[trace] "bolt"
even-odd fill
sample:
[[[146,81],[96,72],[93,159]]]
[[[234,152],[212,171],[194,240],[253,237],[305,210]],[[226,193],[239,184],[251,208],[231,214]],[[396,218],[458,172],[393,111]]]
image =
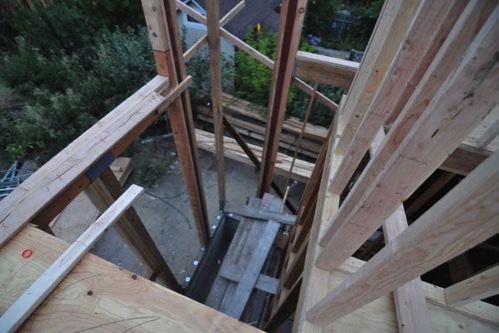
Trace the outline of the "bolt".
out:
[[[229,217],[233,217],[235,215],[233,213],[229,213],[228,215]]]
[[[87,295],[91,296],[92,294],[93,296],[93,292],[91,290],[87,292]]]
[[[206,250],[205,247],[201,247],[200,251],[203,252]]]
[[[212,229],[215,230],[216,229],[216,225],[212,225]]]
[[[130,277],[134,280],[138,279],[137,278],[137,275],[135,274],[134,274]]]
[[[194,266],[198,266],[199,262],[198,260],[195,260],[193,263]]]
[[[187,283],[189,283],[191,279],[190,276],[186,276],[185,281]]]
[[[219,214],[216,219],[219,220],[221,219],[221,216]]]

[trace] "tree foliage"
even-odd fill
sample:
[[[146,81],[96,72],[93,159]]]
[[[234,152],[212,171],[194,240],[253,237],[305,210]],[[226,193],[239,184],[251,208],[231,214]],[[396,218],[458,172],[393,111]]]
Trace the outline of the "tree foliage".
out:
[[[145,28],[112,28],[92,22],[76,1],[68,1],[35,11],[19,10],[10,21],[16,32],[15,42],[0,58],[0,81],[23,98],[27,105],[23,111],[6,107],[0,110],[0,119],[9,121],[9,125],[0,139],[0,146],[14,158],[32,154],[41,155],[44,160],[49,158],[73,140],[96,121],[154,76],[155,70],[153,57]]]

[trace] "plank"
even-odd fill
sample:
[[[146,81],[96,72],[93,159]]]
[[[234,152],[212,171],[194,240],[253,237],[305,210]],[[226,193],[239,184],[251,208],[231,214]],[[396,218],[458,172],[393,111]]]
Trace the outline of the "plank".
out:
[[[458,255],[489,238],[491,234],[499,233],[499,206],[495,204],[499,199],[499,151],[489,158],[414,223],[393,242],[387,244],[381,251],[354,274],[341,283],[341,285],[330,292],[307,312],[307,319],[316,323],[327,324],[374,300],[420,275]]]
[[[407,102],[417,85],[421,80],[434,59],[442,44],[442,40],[446,39],[466,4],[464,1],[451,1],[425,2],[419,7],[411,24],[389,66],[384,77],[365,110],[362,121],[358,125],[354,134],[344,150],[345,158],[331,186],[334,192],[341,193],[348,183],[365,154],[378,131],[393,113],[399,113]],[[439,58],[441,62],[447,61],[451,54],[445,54],[445,57]],[[449,50],[452,55],[457,56],[459,51]],[[455,33],[454,37],[459,39],[459,34]],[[447,45],[452,45],[449,41]]]
[[[113,151],[117,156],[121,149],[117,149],[124,137],[131,134],[135,138],[137,126],[142,123],[147,123],[162,114],[156,111],[165,99],[157,93],[167,89],[169,80],[164,77],[157,76],[131,96],[46,163],[7,197],[0,202],[0,246],[4,245],[7,240],[29,222],[33,222],[34,219],[61,196],[60,200],[49,216],[43,217],[47,224],[75,197],[90,183],[84,174],[89,168],[107,152]],[[29,201],[29,205],[22,204]]]
[[[224,137],[225,156],[227,157],[249,165],[253,165],[245,153],[234,139],[228,137]],[[292,174],[292,178],[305,183],[309,178],[314,168],[314,164],[301,160],[297,160]],[[209,151],[214,152],[214,134],[197,129],[196,130],[196,137],[199,148]],[[276,164],[276,173],[286,176],[290,166],[292,158],[279,152]],[[254,154],[261,160],[262,148],[256,145],[248,144],[248,147],[253,150]]]
[[[2,330],[11,331],[17,330],[45,299],[60,283],[66,276],[79,262],[102,235],[104,231],[116,222],[145,190],[137,185],[133,185],[112,205],[62,254],[17,300],[0,318],[0,326]]]
[[[445,295],[447,304],[454,306],[459,306],[499,294],[499,265],[495,265],[495,266],[449,287],[445,288]]]
[[[499,49],[499,41],[491,36],[499,33],[499,27],[496,23],[499,18],[499,8],[496,8],[464,55],[460,64],[442,85],[438,93],[424,109],[408,109],[403,112],[383,142],[383,146],[370,162],[338,212],[331,220],[330,226],[321,239],[321,245],[326,247],[315,263],[324,269],[331,269],[340,264],[355,252],[360,246],[404,200],[412,194],[427,177],[432,174],[451,152],[455,150],[466,136],[499,101],[498,84],[499,71],[496,67],[495,50]],[[412,127],[407,126],[407,122],[416,117],[420,117]],[[476,80],[476,75],[484,71],[488,72],[480,80]],[[474,95],[467,95],[469,91],[473,91]],[[426,85],[424,81],[417,87]]]
[[[303,51],[298,51],[296,55],[296,75],[303,79],[327,84],[342,88],[348,91],[355,75],[359,67],[359,63],[338,58],[321,55]]]
[[[221,53],[220,48],[220,5],[219,0],[213,0],[206,3],[208,39],[209,58],[211,86],[210,92],[212,109],[214,122],[216,160],[219,203],[220,210],[223,210],[226,201],[225,178],[224,148],[223,108],[221,99],[222,87]]]
[[[202,246],[206,246],[210,233],[210,225],[207,212],[206,201],[198,155],[197,146],[194,130],[194,124],[188,89],[181,94],[168,109],[169,119],[173,132],[181,167],[183,173],[197,231]],[[142,0],[142,5],[151,42],[158,73],[168,76],[173,89],[187,78],[183,57],[176,9],[172,1],[152,0]]]
[[[258,277],[254,287],[255,288],[271,294],[276,294],[278,288],[279,280],[263,274],[260,274]],[[221,269],[219,273],[222,277],[235,282],[238,283],[240,282],[244,274],[244,268],[233,265],[224,265]]]
[[[281,213],[278,211],[271,211],[263,209],[252,208],[245,206],[237,208],[229,206],[230,207],[226,207],[224,211],[227,213],[233,213],[233,214],[251,218],[261,220],[271,220],[288,225],[294,225],[296,221],[296,217],[297,216],[285,213]]]
[[[265,222],[265,228],[263,233],[258,240],[258,242],[254,253],[252,253],[251,258],[247,266],[245,267],[244,272],[231,298],[221,304],[220,311],[236,319],[240,318],[253,289],[260,274],[260,272],[267,257],[276,235],[280,227],[279,223],[272,221]]]
[[[162,276],[168,287],[173,290],[180,292],[181,288],[174,275],[139,216],[132,206],[124,215],[115,227],[116,230],[133,253],[142,260],[151,273],[156,273]],[[87,190],[88,197],[101,212],[107,209],[116,200],[125,192],[112,172],[108,167],[100,176]]]
[[[23,332],[64,332],[89,331],[121,332],[125,331],[144,332],[261,332],[255,328],[235,320],[202,304],[198,303],[111,263],[91,254],[87,254],[19,330]],[[67,248],[68,244],[31,226],[27,226],[0,250],[0,261],[2,265],[0,272],[0,314],[4,312]],[[30,249],[34,252],[28,260],[19,255],[26,249]]]
[[[346,148],[352,139],[367,109],[387,72],[388,68],[404,37],[421,2],[422,1],[412,1],[408,2],[400,1],[390,1],[385,4],[383,13],[381,13],[364,55],[358,72],[354,79],[344,107],[345,132],[338,146],[338,153],[343,154]]]

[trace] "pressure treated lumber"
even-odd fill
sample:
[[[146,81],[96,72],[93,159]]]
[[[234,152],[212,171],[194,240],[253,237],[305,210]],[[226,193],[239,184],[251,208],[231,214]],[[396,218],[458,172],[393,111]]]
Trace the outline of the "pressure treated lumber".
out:
[[[301,33],[301,29],[305,14],[306,6],[306,0],[284,0],[282,6],[280,16],[280,21],[277,44],[275,68],[274,69],[269,98],[268,117],[262,156],[262,165],[259,176],[259,180],[257,190],[257,196],[262,197],[264,193],[269,192],[273,175],[279,147],[279,139],[282,129],[291,81],[292,75],[292,69],[294,62],[294,57],[298,49]]]
[[[169,84],[168,78],[158,76],[131,96],[46,163],[7,197],[0,202],[0,247],[27,223],[31,222],[41,213],[59,198],[58,204],[44,220],[47,224],[64,209],[64,207],[90,183],[84,173],[106,153],[110,151],[117,157],[122,151],[122,140],[129,140],[129,136],[135,137],[141,132],[136,130],[145,124],[149,124],[162,113],[158,109],[166,99],[158,94],[166,89]]]
[[[83,259],[27,320],[20,330],[24,332],[67,332],[86,331],[121,332],[125,331],[144,332],[260,332],[256,329],[218,312],[91,254],[87,254]],[[4,312],[64,251],[69,245],[63,241],[47,234],[31,226],[27,226],[0,250],[0,261],[2,265],[0,272],[0,314]],[[34,251],[31,257],[25,259],[20,254],[26,249]]]
[[[235,140],[228,137],[224,137],[225,155],[227,157],[252,166],[253,164]],[[297,160],[292,174],[292,178],[305,183],[309,178],[314,168],[314,164],[301,160]],[[209,151],[215,152],[214,145],[215,136],[211,133],[196,129],[196,135],[199,148]],[[291,157],[284,154],[279,153],[277,162],[276,163],[276,173],[286,176],[291,162]],[[259,159],[261,160],[262,148],[256,145],[248,144],[250,148]]]
[[[321,239],[321,243],[325,248],[316,263],[319,267],[330,270],[340,264],[355,252],[360,246],[404,200],[410,196],[426,178],[430,176],[445,159],[480,122],[483,117],[499,102],[499,71],[496,53],[499,48],[499,40],[495,37],[499,32],[499,8],[496,8],[464,55],[461,62],[452,75],[445,81],[437,94],[423,110],[415,109],[405,110],[397,120],[378,153],[370,162],[336,215],[331,220],[330,226]],[[419,117],[412,128],[408,128],[407,122],[415,117]],[[421,81],[420,86],[426,83]]]
[[[385,3],[364,55],[358,72],[353,81],[344,109],[345,132],[341,140],[338,145],[338,152],[343,154],[347,146],[351,141],[358,126],[362,120],[368,107],[388,69],[391,62],[411,23],[415,13],[422,1],[407,1],[393,0]]]
[[[445,289],[445,295],[447,303],[452,306],[459,306],[479,300],[499,294],[499,266],[498,264],[469,278],[451,286]]]
[[[307,319],[322,325],[329,323],[368,303],[469,249],[499,232],[499,198],[499,151],[489,158],[414,223],[394,241],[389,243],[375,256],[334,290],[330,292],[307,312]]]
[[[465,5],[464,1],[432,1],[423,3],[418,9],[414,19],[402,41],[400,46],[387,70],[386,75],[379,86],[367,108],[364,116],[350,142],[344,152],[345,157],[331,186],[334,192],[341,193],[348,183],[365,154],[378,131],[392,114],[400,112],[425,73],[440,48],[442,41],[446,39],[455,22],[459,17]],[[445,54],[445,57],[440,57],[440,62],[449,61],[450,54]],[[454,56],[461,54],[459,50],[450,49]],[[458,32],[454,30],[454,38],[460,38]],[[432,68],[439,68],[440,64],[434,63]],[[453,46],[448,40],[447,45]],[[466,39],[462,45],[466,46]],[[414,100],[419,104],[419,100]]]
[[[22,295],[0,318],[0,326],[2,330],[12,332],[18,329],[24,322],[59,284],[66,276],[79,262],[102,235],[104,231],[118,220],[133,203],[145,190],[137,185],[133,185],[94,222],[26,291]]]
[[[298,51],[296,55],[296,75],[302,79],[327,84],[345,89],[346,93],[348,91],[359,66],[359,64],[355,62],[333,57],[310,53],[311,52]]]
[[[206,246],[210,233],[210,229],[203,184],[194,132],[194,124],[190,102],[189,93],[187,89],[168,109],[169,120],[172,127],[178,155],[180,160],[188,194],[193,212],[193,216],[201,245]],[[184,64],[176,9],[173,1],[153,0],[142,0],[142,5],[145,16],[158,73],[169,77],[171,85],[174,88],[187,77]]]

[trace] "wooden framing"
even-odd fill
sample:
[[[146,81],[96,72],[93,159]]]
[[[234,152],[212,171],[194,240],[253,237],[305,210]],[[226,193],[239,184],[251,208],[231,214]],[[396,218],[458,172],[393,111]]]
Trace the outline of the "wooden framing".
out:
[[[104,231],[119,219],[133,203],[145,190],[137,185],[133,185],[117,200],[63,253],[21,296],[0,318],[0,327],[9,331],[17,330],[23,323],[65,277],[79,262],[102,235]]]
[[[294,61],[294,57],[298,49],[301,32],[301,26],[304,19],[306,6],[306,0],[284,0],[282,8],[276,54],[275,58],[276,60],[270,92],[268,112],[268,120],[265,135],[262,163],[257,191],[257,196],[261,197],[270,190],[274,168],[278,151],[279,139],[282,127],[292,75],[291,74]]]
[[[445,295],[447,304],[454,306],[459,306],[499,294],[499,265],[496,265],[472,277],[462,281],[445,289]]]
[[[188,91],[184,91],[180,98],[175,100],[174,104],[168,109],[169,118],[173,131],[178,153],[190,200],[194,218],[202,247],[207,244],[210,233],[205,197],[197,152],[197,146],[195,138],[193,121]],[[157,67],[158,73],[169,77],[170,83],[174,88],[186,77],[185,68],[176,18],[176,11],[173,2],[168,0],[141,0]]]

